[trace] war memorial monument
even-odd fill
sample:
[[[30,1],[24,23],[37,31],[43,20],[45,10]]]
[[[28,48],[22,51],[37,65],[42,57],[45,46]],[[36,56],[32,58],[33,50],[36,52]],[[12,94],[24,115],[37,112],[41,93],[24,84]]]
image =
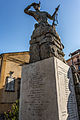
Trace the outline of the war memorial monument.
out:
[[[21,88],[20,95],[20,103],[19,120],[79,120],[75,93],[73,80],[71,68],[67,65],[65,60],[64,58],[64,54],[63,49],[64,47],[58,34],[56,31],[55,26],[57,23],[56,16],[60,6],[58,6],[52,16],[47,12],[43,11],[40,11],[40,2],[38,3],[33,3],[26,8],[25,8],[24,12],[29,15],[35,18],[37,22],[35,25],[35,28],[32,34],[30,42],[30,63],[26,65],[23,65],[22,72]],[[47,19],[51,19],[53,22],[52,26],[48,23]],[[31,7],[35,8],[34,9],[34,11],[30,10]]]

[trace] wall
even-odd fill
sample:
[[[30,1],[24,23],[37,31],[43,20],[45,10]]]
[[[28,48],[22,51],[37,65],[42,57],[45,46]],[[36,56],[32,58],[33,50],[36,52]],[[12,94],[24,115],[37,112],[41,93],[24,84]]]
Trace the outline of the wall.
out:
[[[2,113],[9,110],[13,103],[18,99],[19,95],[19,84],[21,76],[21,72],[22,64],[27,63],[29,63],[29,53],[27,52],[22,52],[20,53],[11,53],[3,54],[2,57],[2,64],[1,71],[0,86],[0,113]],[[14,72],[12,76],[15,77],[15,91],[11,92],[9,91],[5,91],[6,89],[6,79],[9,75],[10,77],[9,72],[12,71]]]
[[[71,57],[68,61],[67,59],[67,62],[70,67],[72,64],[72,60],[73,62],[73,63],[78,71],[78,65],[79,67],[80,63],[79,61],[77,65],[77,59],[78,57],[80,61],[80,54],[76,54],[78,55],[73,56],[71,60]]]

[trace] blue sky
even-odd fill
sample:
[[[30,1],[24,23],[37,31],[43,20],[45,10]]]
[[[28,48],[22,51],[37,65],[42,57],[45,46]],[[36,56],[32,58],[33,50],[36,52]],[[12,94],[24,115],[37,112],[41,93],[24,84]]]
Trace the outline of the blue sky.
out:
[[[29,50],[29,42],[31,34],[34,29],[34,25],[36,21],[30,16],[24,13],[24,8],[31,3],[35,1],[36,2],[38,2],[38,0],[0,0],[0,55],[1,53],[12,52],[16,52]],[[58,14],[58,19],[59,23],[57,27],[56,28],[57,31],[60,36],[61,40],[64,45],[65,60],[66,59],[70,58],[68,57],[69,53],[74,51],[80,48],[80,0],[40,0],[41,2],[41,10],[43,10],[47,11],[52,15],[55,9],[58,5],[59,4],[61,5]],[[50,23],[52,22],[50,21],[49,21]]]

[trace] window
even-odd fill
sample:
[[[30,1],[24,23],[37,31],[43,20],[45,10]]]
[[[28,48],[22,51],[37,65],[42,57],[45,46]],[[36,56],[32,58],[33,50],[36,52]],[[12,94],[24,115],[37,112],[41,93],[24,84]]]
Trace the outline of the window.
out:
[[[80,64],[78,67],[78,70],[80,70]]]
[[[11,72],[9,77],[8,75],[6,78],[6,86],[5,90],[8,91],[14,92],[15,90],[15,78],[12,77],[13,72],[12,74]]]
[[[1,72],[2,60],[0,58],[0,75],[1,77]]]
[[[77,62],[80,62],[80,60],[78,56],[77,58]]]

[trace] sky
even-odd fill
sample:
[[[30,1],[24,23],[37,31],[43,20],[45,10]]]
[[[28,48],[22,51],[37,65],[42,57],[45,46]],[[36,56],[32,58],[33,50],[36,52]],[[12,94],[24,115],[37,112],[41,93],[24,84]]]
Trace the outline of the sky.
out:
[[[29,42],[31,38],[32,33],[34,29],[34,25],[36,22],[33,17],[30,16],[24,13],[25,6],[26,7],[33,2],[39,2],[39,0],[0,0],[0,54],[3,53],[11,52],[15,52],[28,51],[29,49]],[[56,28],[56,30],[58,33],[64,46],[65,59],[68,59],[70,53],[76,51],[74,50],[80,49],[80,0],[40,0],[41,2],[41,11],[46,11],[52,15],[55,10],[55,9],[60,3],[60,8],[58,12],[58,22],[59,22]],[[50,25],[53,22],[49,20]]]

